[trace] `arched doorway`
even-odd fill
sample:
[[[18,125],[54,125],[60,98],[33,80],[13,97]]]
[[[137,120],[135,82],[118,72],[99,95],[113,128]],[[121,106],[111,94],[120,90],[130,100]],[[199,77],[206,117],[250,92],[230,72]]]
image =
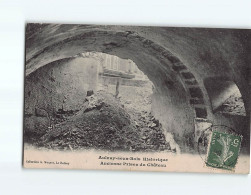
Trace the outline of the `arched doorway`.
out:
[[[124,59],[130,59],[135,62],[140,70],[146,74],[148,78],[152,81],[155,87],[155,94],[153,98],[153,114],[163,125],[164,130],[174,135],[175,139],[183,148],[192,147],[194,132],[194,118],[207,118],[207,111],[204,99],[204,95],[193,73],[174,55],[166,49],[159,45],[133,32],[110,31],[89,30],[72,35],[70,34],[63,35],[57,39],[49,39],[43,44],[42,48],[32,50],[32,46],[27,52],[26,59],[26,75],[28,76],[33,72],[41,67],[59,60],[67,59],[80,53],[87,52],[101,52],[114,55]]]

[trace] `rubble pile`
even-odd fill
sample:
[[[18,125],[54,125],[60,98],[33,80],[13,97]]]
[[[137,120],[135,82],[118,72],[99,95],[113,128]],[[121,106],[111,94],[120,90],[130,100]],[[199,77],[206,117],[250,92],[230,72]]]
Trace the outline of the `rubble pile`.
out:
[[[138,130],[141,134],[141,140],[143,140],[143,143],[145,147],[145,150],[148,151],[155,150],[153,151],[159,150],[161,151],[166,150],[170,150],[170,145],[166,141],[165,137],[162,131],[162,125],[152,116],[150,112],[144,111],[139,112],[135,112],[135,110],[130,110],[129,112]]]
[[[224,102],[219,110],[223,113],[233,115],[239,115],[246,116],[246,114],[244,104],[242,97],[237,94],[234,94],[232,95]]]
[[[165,140],[165,138],[162,132],[161,125],[149,112],[143,111],[138,113],[133,111],[128,112],[119,101],[115,99],[113,95],[101,91],[96,94],[87,97],[85,102],[78,112],[71,116],[61,123],[57,124],[51,129],[46,132],[35,144],[39,147],[43,147],[51,149],[62,150],[96,149],[114,151],[156,151],[170,150],[170,145]]]

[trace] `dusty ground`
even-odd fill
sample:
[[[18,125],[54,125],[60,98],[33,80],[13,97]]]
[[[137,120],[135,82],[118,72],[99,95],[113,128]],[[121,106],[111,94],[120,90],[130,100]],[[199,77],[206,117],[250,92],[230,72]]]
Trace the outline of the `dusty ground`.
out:
[[[137,111],[132,102],[126,102],[120,99],[116,99],[112,94],[103,91],[99,91],[96,95],[91,96],[84,104],[80,111],[71,116],[66,116],[63,121],[56,121],[52,128],[44,128],[39,135],[34,136],[30,136],[29,141],[38,147],[43,147],[58,150],[76,150],[86,148],[92,148],[113,151],[157,151],[170,150],[170,145],[165,140],[165,138],[162,132],[161,125],[158,121],[154,119],[150,112],[143,109]]]

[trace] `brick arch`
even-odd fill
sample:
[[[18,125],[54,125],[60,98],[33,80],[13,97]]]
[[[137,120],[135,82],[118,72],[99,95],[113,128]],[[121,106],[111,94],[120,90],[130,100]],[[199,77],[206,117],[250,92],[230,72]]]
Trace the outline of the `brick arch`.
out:
[[[197,80],[194,75],[180,59],[172,54],[171,52],[164,48],[158,45],[153,42],[148,40],[149,43],[156,51],[160,51],[163,57],[167,58],[172,64],[172,70],[173,70],[178,73],[183,81],[183,83],[188,91],[190,95],[190,101],[189,99],[190,104],[194,106],[195,112],[195,117],[200,118],[207,118],[207,109],[205,105],[204,95],[203,94],[202,90],[201,90]]]
[[[100,31],[92,31],[82,32],[74,36],[67,36],[63,39],[56,41],[52,41],[52,44],[43,44],[46,46],[30,55],[28,54],[26,60],[26,75],[28,75],[36,69],[49,63],[57,60],[70,57],[82,52],[91,51],[104,52],[102,53],[112,54],[122,58],[128,58],[128,55],[124,55],[124,54],[116,51],[122,47],[127,48],[132,42],[136,42],[142,44],[138,47],[148,51],[148,55],[154,55],[162,64],[161,69],[166,70],[166,67],[169,67],[169,69],[176,73],[178,77],[182,80],[182,83],[189,95],[189,101],[191,105],[195,111],[195,117],[200,118],[207,118],[207,111],[202,91],[194,75],[180,59],[165,48],[161,46],[150,40],[138,35],[137,33],[130,31],[123,32],[107,31]],[[68,53],[63,49],[64,45],[70,45],[74,44],[79,45],[72,52],[71,48]],[[172,85],[172,83],[168,78],[167,81],[163,84]],[[82,48],[77,42],[82,42],[84,43]],[[131,54],[130,58],[131,60],[135,54]],[[102,39],[101,44],[96,44]],[[64,51],[61,53],[57,51]],[[139,64],[136,60],[137,66]]]
[[[195,76],[181,59],[167,49],[153,41],[145,38],[132,31],[87,30],[72,34],[68,32],[58,34],[57,36],[53,35],[45,38],[40,35],[44,33],[40,31],[37,35],[33,35],[32,41],[26,40],[26,44],[30,46],[26,49],[26,76],[46,65],[60,60],[69,58],[85,52],[101,52],[117,56],[123,59],[129,59],[133,60],[140,70],[145,73],[157,89],[152,96],[156,98],[152,104],[153,110],[153,115],[160,121],[165,132],[172,133],[174,139],[179,145],[181,150],[184,151],[193,146],[194,134],[194,118],[202,118],[207,119],[208,115],[205,98],[207,94],[203,93],[198,81]],[[38,40],[34,42],[34,36]]]

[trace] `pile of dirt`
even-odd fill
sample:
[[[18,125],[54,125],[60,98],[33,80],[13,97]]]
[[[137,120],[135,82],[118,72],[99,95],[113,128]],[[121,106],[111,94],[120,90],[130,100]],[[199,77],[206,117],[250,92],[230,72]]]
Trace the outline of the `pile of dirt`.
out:
[[[134,112],[129,113],[113,95],[102,91],[96,93],[87,98],[81,110],[63,122],[55,125],[52,129],[48,131],[36,141],[35,146],[59,150],[76,150],[86,148],[114,151],[151,151],[170,150],[170,145],[166,142],[161,127],[160,123],[152,117],[150,113],[138,113]]]

